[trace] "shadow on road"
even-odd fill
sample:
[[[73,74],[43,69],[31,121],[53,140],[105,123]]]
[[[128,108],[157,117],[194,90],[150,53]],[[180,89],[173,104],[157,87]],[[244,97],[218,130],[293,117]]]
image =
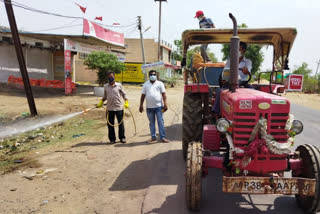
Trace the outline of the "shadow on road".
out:
[[[172,143],[172,141],[180,141],[181,139],[181,133],[182,125],[180,124],[174,124],[170,126],[167,126],[166,129],[166,138],[170,140],[171,142],[168,143]],[[150,134],[147,134],[143,135],[139,135],[139,137],[146,137],[145,140],[146,141],[136,142],[129,142],[125,144],[116,144],[115,147],[133,147],[138,146],[153,145],[158,143],[162,143],[159,141],[160,142],[151,143],[147,143],[147,139],[148,141],[150,138]],[[157,136],[159,140],[159,136],[157,134]]]
[[[104,146],[109,145],[113,145],[115,144],[111,144],[108,142],[82,142],[84,143],[79,143],[72,146],[70,147],[73,148],[78,147],[93,146]]]
[[[126,169],[122,171],[109,190],[112,191],[122,191],[148,189],[146,197],[142,209],[142,213],[155,213],[164,214],[173,213],[175,214],[194,213],[187,210],[185,200],[185,192],[184,177],[185,163],[182,158],[181,150],[171,150],[171,151],[160,153],[151,158],[132,162]],[[222,213],[232,213],[254,214],[259,213],[282,214],[286,213],[295,214],[302,213],[297,207],[294,197],[265,195],[260,196],[254,195],[247,195],[224,193],[222,191],[222,174],[220,170],[214,169],[210,169],[207,177],[202,180],[203,188],[202,195],[201,214]],[[163,192],[154,192],[156,188],[151,188],[160,185],[164,186],[162,191],[167,193],[166,188],[172,188],[171,184],[177,187],[176,193],[163,197],[159,196]],[[164,200],[159,207],[152,207],[151,202]]]

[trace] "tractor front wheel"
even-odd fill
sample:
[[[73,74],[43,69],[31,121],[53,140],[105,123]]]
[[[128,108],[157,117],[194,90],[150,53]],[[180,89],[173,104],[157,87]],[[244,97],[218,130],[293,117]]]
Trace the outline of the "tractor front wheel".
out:
[[[188,153],[186,171],[186,200],[187,206],[189,210],[196,211],[200,210],[201,195],[202,189],[202,156],[203,158],[202,151],[202,144],[199,142],[194,142],[189,144],[188,149]]]
[[[187,156],[188,144],[191,142],[196,141],[200,141],[202,136],[202,122],[203,124],[202,117],[203,116],[202,101],[201,94],[197,93],[191,93],[189,92],[184,94],[183,106],[182,131],[182,145],[183,157],[186,161]]]
[[[316,186],[315,195],[309,197],[297,195],[296,196],[295,195],[298,206],[303,209],[306,213],[315,213],[320,211],[320,157],[320,153],[319,149],[315,146],[308,144],[304,144],[306,145],[301,145],[297,147],[296,151],[300,151],[300,158],[302,159],[303,163],[303,167],[301,173],[297,174],[293,171],[292,173],[292,177],[300,177],[307,178],[316,179]]]

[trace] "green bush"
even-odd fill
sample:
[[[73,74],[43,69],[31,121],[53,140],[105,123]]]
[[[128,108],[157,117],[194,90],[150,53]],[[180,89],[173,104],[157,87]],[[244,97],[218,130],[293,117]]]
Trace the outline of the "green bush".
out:
[[[86,59],[85,58],[84,64],[88,66],[88,68],[93,70],[97,70],[98,80],[98,84],[101,86],[108,82],[107,75],[106,75],[108,71],[112,71],[116,73],[120,73],[120,72],[125,70],[125,64],[119,61],[117,57],[113,54],[111,53],[107,53],[103,51],[98,51],[100,52],[94,52],[90,53]]]
[[[303,92],[310,93],[316,93],[318,92],[319,94],[319,80],[314,78],[304,78],[303,85]]]

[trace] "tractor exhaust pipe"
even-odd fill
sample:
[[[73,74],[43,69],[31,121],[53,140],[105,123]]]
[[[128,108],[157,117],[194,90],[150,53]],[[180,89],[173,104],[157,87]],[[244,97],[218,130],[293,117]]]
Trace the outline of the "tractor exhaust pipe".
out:
[[[238,80],[238,71],[239,61],[238,63],[239,55],[239,45],[240,39],[237,34],[238,34],[237,29],[237,22],[235,17],[230,13],[229,12],[229,17],[230,17],[233,23],[233,36],[231,37],[230,44],[230,71],[231,75],[230,78],[230,82],[229,91],[234,92],[235,92],[239,85]]]

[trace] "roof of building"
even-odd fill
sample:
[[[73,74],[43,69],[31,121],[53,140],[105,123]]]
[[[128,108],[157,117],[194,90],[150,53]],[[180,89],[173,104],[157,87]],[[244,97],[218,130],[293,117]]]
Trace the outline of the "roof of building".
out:
[[[36,33],[32,32],[19,32],[20,36],[23,36],[35,39],[44,40],[54,44],[63,44],[65,38],[66,39],[71,39],[74,41],[84,43],[90,45],[102,46],[106,46],[106,48],[119,49],[125,49],[125,47],[120,45],[114,44],[92,36],[86,35],[75,35],[55,34]],[[11,36],[11,31],[5,30],[0,30],[0,33],[6,34],[10,34]]]

